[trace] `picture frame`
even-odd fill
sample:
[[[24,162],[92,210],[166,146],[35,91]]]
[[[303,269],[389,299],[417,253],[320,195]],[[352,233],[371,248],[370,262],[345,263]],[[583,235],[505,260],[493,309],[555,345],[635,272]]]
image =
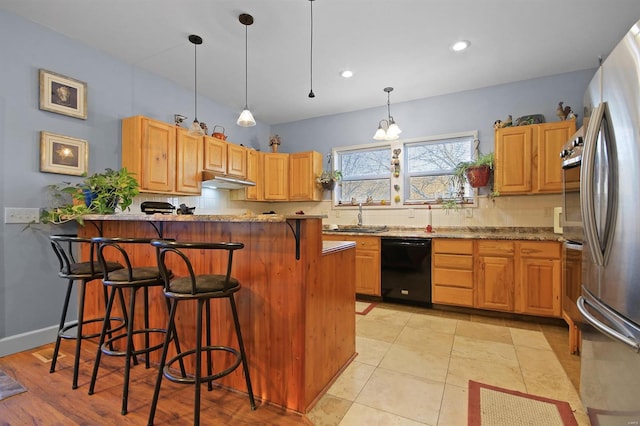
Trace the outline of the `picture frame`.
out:
[[[43,131],[40,131],[40,170],[41,172],[80,176],[85,175],[88,171],[88,142],[85,140],[57,134]]]
[[[40,95],[40,100],[39,109],[82,119],[87,119],[87,83],[59,74],[43,69],[39,69]]]

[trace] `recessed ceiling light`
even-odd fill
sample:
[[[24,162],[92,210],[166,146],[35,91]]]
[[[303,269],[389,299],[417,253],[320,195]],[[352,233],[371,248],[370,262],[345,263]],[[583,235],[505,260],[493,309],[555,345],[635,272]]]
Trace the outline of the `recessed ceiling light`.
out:
[[[344,78],[349,78],[353,76],[353,71],[349,70],[345,70],[340,73],[340,75]]]
[[[466,49],[470,46],[471,43],[469,41],[465,40],[461,40],[453,44],[451,47],[452,50],[457,52],[462,51]]]

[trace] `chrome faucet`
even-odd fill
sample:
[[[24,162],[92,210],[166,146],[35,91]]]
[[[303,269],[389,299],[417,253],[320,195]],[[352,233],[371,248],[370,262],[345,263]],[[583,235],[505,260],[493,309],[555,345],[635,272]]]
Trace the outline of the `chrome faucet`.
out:
[[[358,226],[362,226],[363,225],[362,220],[362,203],[359,203],[358,221]]]

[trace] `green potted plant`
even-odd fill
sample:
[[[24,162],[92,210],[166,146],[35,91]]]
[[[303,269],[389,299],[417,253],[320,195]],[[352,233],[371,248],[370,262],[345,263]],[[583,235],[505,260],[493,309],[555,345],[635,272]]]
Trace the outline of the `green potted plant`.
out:
[[[487,154],[479,155],[476,160],[458,163],[454,170],[454,174],[452,178],[452,182],[456,188],[463,188],[467,181],[473,188],[482,187],[488,185],[494,168],[494,153],[489,153]]]
[[[325,189],[329,190],[333,190],[335,186],[336,182],[338,182],[342,179],[342,175],[341,171],[335,170],[323,170],[321,174],[316,178],[317,183],[321,185]]]
[[[104,172],[86,176],[82,183],[74,184],[67,182],[51,185],[47,187],[52,196],[55,207],[43,210],[40,217],[41,223],[63,223],[74,220],[83,225],[82,216],[89,214],[114,214],[117,207],[122,211],[128,210],[135,196],[139,194],[139,185],[135,177],[124,168],[117,170],[107,168]]]

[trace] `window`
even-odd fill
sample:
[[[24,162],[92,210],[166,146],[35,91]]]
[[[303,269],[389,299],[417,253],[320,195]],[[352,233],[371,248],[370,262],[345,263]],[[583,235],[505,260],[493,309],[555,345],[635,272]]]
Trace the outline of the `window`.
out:
[[[369,205],[400,207],[404,205],[435,204],[450,200],[456,201],[460,199],[459,189],[450,182],[458,163],[474,159],[477,151],[477,131],[454,134],[420,138],[416,139],[338,148],[334,148],[335,169],[342,171],[342,180],[334,192],[334,203],[338,205],[349,205],[361,203]],[[400,167],[399,175],[394,176],[392,162],[393,151],[400,149]],[[475,191],[469,185],[465,185],[463,197],[465,202],[473,202]]]
[[[404,144],[404,198],[405,204],[431,202],[435,202],[439,199],[452,199],[458,197],[459,188],[454,187],[450,181],[457,163],[473,160],[475,149],[474,142],[476,134],[468,133],[436,138]],[[473,197],[474,191],[466,184],[463,197],[468,199]]]
[[[382,200],[389,201],[391,196],[391,171],[390,167],[391,151],[391,146],[387,145],[360,149],[336,150],[337,169],[342,171],[342,182],[337,188],[336,193],[338,204],[367,203],[382,204]]]

